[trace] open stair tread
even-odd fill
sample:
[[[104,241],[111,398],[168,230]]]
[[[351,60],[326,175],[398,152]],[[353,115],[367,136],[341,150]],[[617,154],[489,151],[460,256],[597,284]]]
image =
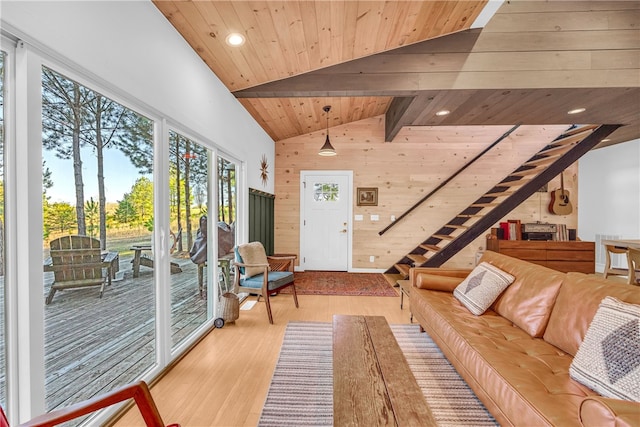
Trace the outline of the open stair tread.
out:
[[[528,170],[517,171],[510,174],[510,176],[526,177],[527,176],[536,175],[540,173],[545,168],[539,168],[535,167],[537,168],[526,169]]]
[[[457,237],[455,236],[448,235],[442,234],[435,234],[431,236],[434,238],[436,238],[442,240],[449,241],[453,240]]]
[[[411,266],[407,265],[408,264],[397,263],[394,266],[404,277],[408,277]]]
[[[483,197],[497,197],[495,198],[501,197],[505,197],[514,194],[514,191],[508,190],[506,191],[501,191],[491,192],[485,193]]]
[[[417,254],[409,254],[406,256],[410,259],[417,265],[421,264],[427,261],[429,259],[423,255]]]
[[[383,276],[388,283],[392,286],[394,287],[397,285],[397,281],[400,280],[405,280],[406,278],[401,274],[387,273],[383,273]]]
[[[566,136],[571,136],[585,132],[594,130],[600,126],[601,125],[597,125],[593,124],[595,125],[589,125],[577,126],[576,128],[568,130],[561,136],[563,136],[568,137]]]
[[[561,155],[559,154],[553,154],[551,155],[532,160],[528,161],[523,164],[523,166],[547,166],[552,163],[556,161]]]
[[[498,202],[492,202],[490,203],[475,203],[470,205],[469,207],[479,207],[483,208],[490,207],[495,207],[500,205],[500,203]]]
[[[421,244],[420,247],[428,251],[434,252],[438,253],[441,249],[442,248],[436,245],[426,244],[425,244]]]
[[[506,181],[500,182],[500,183],[495,186],[497,187],[509,187],[520,186],[525,184],[530,180],[524,179],[518,179],[520,180]]]
[[[446,228],[462,229],[466,229],[465,230],[469,228],[469,226],[460,224],[461,225],[455,224],[447,224],[443,227]]]
[[[563,154],[569,150],[574,144],[566,144],[556,145],[552,143],[540,151],[539,154],[543,155],[552,154]]]
[[[574,145],[578,143],[588,136],[592,132],[589,128],[589,130],[583,130],[579,132],[568,134],[563,135],[563,137],[551,142],[546,148],[554,148],[562,146],[566,146],[569,147]]]

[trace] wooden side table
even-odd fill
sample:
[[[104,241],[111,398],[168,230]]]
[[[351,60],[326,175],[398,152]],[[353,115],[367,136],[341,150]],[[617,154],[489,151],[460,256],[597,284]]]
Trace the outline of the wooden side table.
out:
[[[405,294],[408,298],[409,297],[411,289],[411,285],[410,280],[398,280],[397,283],[400,289],[400,308],[403,309],[403,301]],[[413,319],[412,313],[410,315],[410,320],[412,323]]]

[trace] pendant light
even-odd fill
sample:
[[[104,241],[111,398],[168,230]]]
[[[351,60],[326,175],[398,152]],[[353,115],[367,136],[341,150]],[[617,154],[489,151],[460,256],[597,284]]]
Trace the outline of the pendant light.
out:
[[[323,109],[327,114],[327,124],[326,139],[324,144],[320,150],[318,154],[322,156],[333,156],[338,155],[330,142],[329,135],[329,116],[328,114],[332,106],[324,106]]]

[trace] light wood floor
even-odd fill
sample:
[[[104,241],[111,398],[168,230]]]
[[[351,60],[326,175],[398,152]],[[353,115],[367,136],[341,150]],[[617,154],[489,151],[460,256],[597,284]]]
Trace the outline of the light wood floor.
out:
[[[384,315],[390,324],[409,323],[409,305],[406,297],[403,311],[399,306],[399,298],[385,297],[299,296],[300,308],[296,310],[290,295],[280,295],[272,299],[272,307],[274,311],[274,326],[268,323],[264,302],[259,302],[249,311],[240,311],[240,317],[235,324],[229,324],[220,329],[215,329],[162,378],[151,390],[157,405],[165,423],[180,423],[182,427],[195,427],[214,426],[218,427],[255,426],[258,422],[278,356],[287,321],[314,321],[331,322],[333,314]],[[145,426],[137,410],[133,408],[114,424],[116,427]]]

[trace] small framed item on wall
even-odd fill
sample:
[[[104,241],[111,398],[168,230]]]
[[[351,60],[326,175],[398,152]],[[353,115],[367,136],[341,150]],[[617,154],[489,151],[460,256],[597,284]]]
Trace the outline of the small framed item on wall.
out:
[[[378,206],[378,187],[357,187],[357,206]]]

